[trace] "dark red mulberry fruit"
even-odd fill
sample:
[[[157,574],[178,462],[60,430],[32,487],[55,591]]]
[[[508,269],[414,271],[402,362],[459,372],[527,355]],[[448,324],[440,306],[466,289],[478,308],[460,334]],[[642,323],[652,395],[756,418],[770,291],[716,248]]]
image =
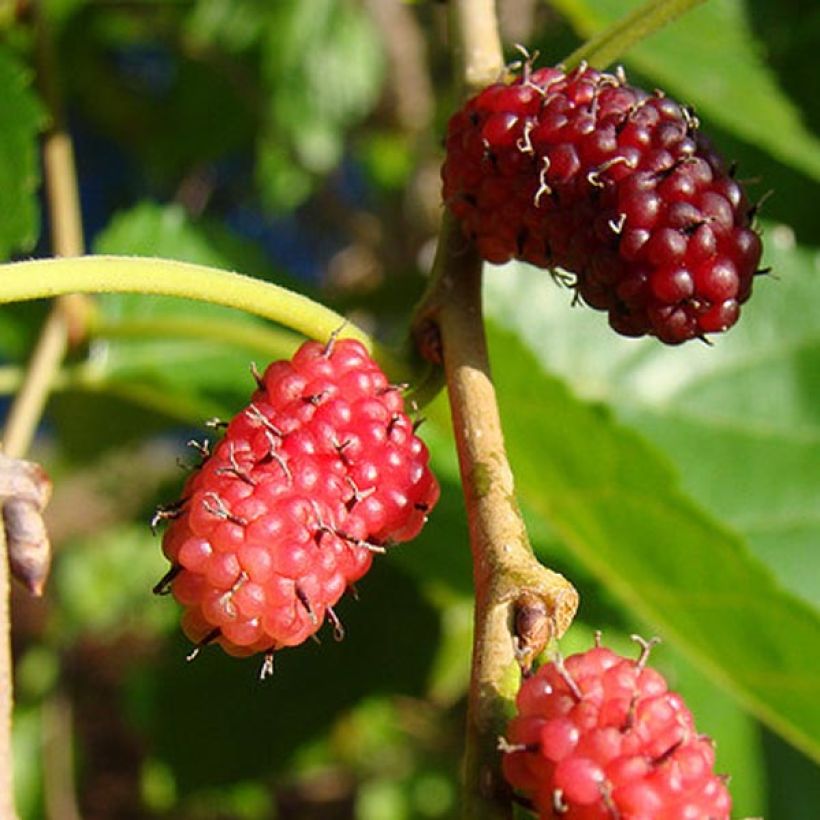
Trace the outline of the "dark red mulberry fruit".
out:
[[[729,820],[731,799],[722,777],[714,773],[715,753],[710,739],[696,732],[692,716],[679,695],[669,691],[662,675],[645,665],[650,645],[642,642],[644,650],[638,660],[624,658],[601,646],[545,665],[523,683],[517,697],[518,715],[510,722],[504,747],[503,771],[509,783],[529,799],[540,817],[573,820]]]
[[[181,504],[158,514],[170,520],[162,548],[173,566],[157,591],[170,591],[185,608],[183,630],[198,646],[217,641],[228,654],[247,655],[299,644],[318,630],[326,616],[339,634],[341,627],[333,608],[345,591],[368,571],[373,555],[393,543],[415,538],[438,498],[438,485],[428,466],[428,453],[404,410],[403,397],[358,341],[343,339],[324,343],[305,342],[290,361],[276,361],[267,368],[249,405],[233,418],[220,442],[186,483]]]
[[[653,335],[670,345],[728,329],[738,318],[740,305],[748,298],[761,253],[760,239],[750,226],[752,210],[743,192],[709,142],[691,111],[659,93],[650,94],[626,84],[621,72],[611,75],[583,66],[568,75],[555,67],[529,71],[510,84],[493,84],[467,102],[449,121],[446,142],[447,156],[442,171],[444,200],[486,261],[500,264],[514,258],[545,268],[561,268],[574,274],[575,291],[588,305],[608,312],[612,327],[627,336]]]

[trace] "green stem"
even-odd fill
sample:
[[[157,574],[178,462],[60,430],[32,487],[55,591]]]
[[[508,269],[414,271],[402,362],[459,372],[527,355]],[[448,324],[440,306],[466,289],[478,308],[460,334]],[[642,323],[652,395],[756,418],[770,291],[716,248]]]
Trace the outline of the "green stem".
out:
[[[692,8],[704,2],[704,0],[649,0],[630,13],[588,40],[561,63],[569,70],[584,61],[598,68],[604,68],[622,56],[632,47]]]
[[[408,380],[408,367],[389,350],[374,340],[365,332],[332,310],[288,289],[248,276],[204,266],[164,259],[142,257],[87,256],[72,258],[35,260],[0,265],[0,303],[52,297],[70,293],[138,293],[181,297],[223,305],[268,319],[312,338],[326,340],[334,333],[359,340],[395,379]]]

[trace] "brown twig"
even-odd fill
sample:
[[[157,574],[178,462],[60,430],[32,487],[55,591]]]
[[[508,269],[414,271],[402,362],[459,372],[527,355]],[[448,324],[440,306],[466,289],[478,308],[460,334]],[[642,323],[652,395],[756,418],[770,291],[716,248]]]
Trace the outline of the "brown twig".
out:
[[[13,704],[11,646],[9,625],[10,593],[10,583],[8,563],[5,558],[6,551],[5,534],[0,526],[0,818],[16,818],[14,803],[12,755],[12,702]]]
[[[383,42],[388,64],[388,92],[396,124],[404,131],[411,134],[428,134],[434,107],[434,93],[427,64],[424,37],[411,9],[403,3],[386,3],[381,0],[364,0],[367,11],[379,30],[380,38]]]
[[[43,172],[50,218],[52,251],[55,255],[72,256],[83,254],[84,246],[76,174],[71,139],[65,128],[50,36],[44,16],[35,4],[37,55],[37,75],[41,93],[51,116],[51,126],[43,139]],[[2,450],[11,459],[19,459],[28,450],[40,420],[54,378],[64,358],[70,339],[77,339],[85,331],[86,297],[65,296],[57,299],[44,324],[28,364],[24,378],[9,411],[3,435]],[[7,551],[14,548],[14,542],[7,542],[6,533],[0,526],[0,782],[0,818],[15,818],[12,782],[11,725],[13,693],[10,647],[10,587]],[[43,526],[32,529],[31,522],[41,522],[38,510],[21,509],[17,500],[4,498],[3,518],[10,537],[13,529],[26,542],[34,534],[47,548],[47,538]],[[40,570],[48,565],[48,555],[38,555],[31,589],[41,590],[46,576]],[[27,549],[25,559],[32,550]]]
[[[567,579],[537,563],[514,494],[514,481],[505,450],[498,407],[490,371],[481,305],[482,264],[449,212],[444,214],[430,287],[416,314],[415,337],[423,353],[444,364],[468,519],[474,570],[475,602],[473,655],[466,738],[464,816],[476,820],[512,817],[511,797],[501,775],[497,739],[503,731],[509,702],[520,680],[520,667],[526,668],[549,641],[563,634],[573,618],[578,602],[577,594]],[[468,92],[485,85],[501,76],[503,64],[492,0],[454,0],[451,5],[451,27],[460,78]]]
[[[542,566],[534,557],[514,493],[514,481],[505,450],[498,407],[490,372],[481,307],[481,262],[471,248],[467,248],[455,221],[445,214],[433,276],[435,284],[418,316],[417,336],[428,352],[440,343],[440,354],[444,364],[470,532],[475,588],[474,641],[466,743],[464,816],[475,820],[510,817],[510,799],[500,772],[500,757],[496,749],[498,735],[503,733],[509,702],[520,680],[519,667],[527,667],[549,640],[560,637],[572,621],[578,602],[576,591],[564,577]]]

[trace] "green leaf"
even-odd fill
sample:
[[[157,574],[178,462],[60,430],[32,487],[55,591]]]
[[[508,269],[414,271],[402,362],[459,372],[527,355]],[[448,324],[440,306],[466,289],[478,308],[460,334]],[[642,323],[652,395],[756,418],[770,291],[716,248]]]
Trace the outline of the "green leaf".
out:
[[[711,0],[637,46],[628,55],[626,62],[663,85],[664,89],[696,107],[699,113],[743,139],[764,149],[782,162],[820,180],[820,141],[805,126],[800,111],[779,87],[776,76],[761,56],[763,49],[756,41],[749,22],[747,6],[740,0]],[[552,0],[552,4],[567,16],[581,36],[590,36],[614,21],[638,3],[613,0]]]
[[[15,805],[21,820],[31,820],[42,817],[44,812],[43,799],[43,786],[44,780],[42,746],[43,726],[42,710],[39,705],[35,707],[15,705],[12,729],[12,745],[14,764],[13,772],[14,778]]]
[[[820,659],[814,649],[820,642],[820,619],[815,611],[782,590],[763,566],[750,555],[738,539],[705,514],[680,491],[669,465],[636,435],[615,423],[603,408],[579,403],[560,382],[544,373],[538,361],[515,336],[500,331],[492,333],[492,350],[510,456],[521,496],[548,521],[579,558],[631,610],[675,643],[696,665],[725,686],[762,719],[808,753],[820,757],[820,706],[815,695],[820,684]]]
[[[292,760],[303,746],[324,735],[338,717],[369,695],[384,693],[422,696],[439,638],[439,617],[405,574],[392,567],[390,557],[376,562],[365,580],[358,586],[359,600],[344,599],[337,609],[347,631],[345,641],[335,644],[327,628],[320,631],[322,646],[305,645],[277,653],[275,675],[262,683],[258,682],[259,656],[240,662],[211,647],[188,665],[184,657],[191,649],[180,641],[165,654],[157,669],[138,670],[142,698],[151,700],[140,724],[150,735],[157,756],[171,767],[182,795],[195,790],[272,774]],[[241,739],[226,752],[225,738]],[[167,600],[158,605],[175,606]]]
[[[281,272],[272,270],[261,251],[227,231],[218,223],[205,219],[196,221],[189,217],[181,205],[144,201],[125,211],[118,212],[94,241],[94,252],[101,254],[115,254],[161,257],[216,267],[238,270],[246,274],[279,281],[285,278]]]
[[[162,413],[192,421],[225,414],[245,400],[252,385],[249,373],[250,361],[256,357],[261,367],[277,355],[289,355],[296,337],[273,331],[268,324],[252,316],[215,305],[171,298],[127,294],[99,296],[103,335],[107,337],[85,369],[85,380]],[[159,256],[273,277],[263,257],[213,224],[192,222],[179,205],[162,206],[147,202],[116,216],[96,241],[95,250],[100,253]]]
[[[185,24],[185,33],[197,47],[211,47],[220,46],[231,52],[240,53],[258,44],[264,33],[268,15],[266,5],[255,0],[196,0]]]
[[[20,62],[8,47],[0,42],[0,156],[0,258],[8,258],[13,252],[30,250],[35,244],[39,231],[39,211],[36,196],[39,179],[38,148],[37,136],[44,123],[44,111],[31,89],[31,74]]]
[[[272,205],[292,205],[296,194],[307,195],[304,177],[293,190],[283,181],[297,177],[282,159],[288,155],[295,156],[298,166],[314,175],[325,174],[336,166],[342,158],[346,131],[365,116],[376,103],[383,78],[383,56],[379,39],[364,11],[349,0],[317,0],[309,4],[297,0],[284,0],[273,5],[263,54],[262,71],[270,101],[268,134],[260,143],[262,160],[260,179]]]
[[[158,537],[154,536],[147,524],[141,526],[131,525],[95,532],[93,536],[74,541],[59,555],[54,568],[52,591],[56,599],[54,616],[61,641],[71,642],[80,634],[93,635],[111,642],[129,632],[145,637],[170,627],[174,620],[173,613],[160,602],[150,598],[150,591],[167,569],[167,562],[162,555]]]
[[[820,607],[820,519],[817,514],[820,477],[820,313],[806,307],[820,303],[820,254],[814,249],[796,247],[790,230],[781,226],[770,226],[764,235],[766,249],[763,263],[773,266],[776,278],[761,279],[737,326],[715,338],[711,347],[696,342],[670,349],[651,339],[632,340],[614,336],[601,313],[584,308],[569,309],[570,294],[555,287],[544,273],[524,266],[510,266],[489,276],[487,300],[493,315],[509,328],[517,329],[547,369],[563,376],[580,396],[609,403],[621,418],[662,449],[680,471],[683,488],[704,507],[745,537],[748,545],[788,589]]]

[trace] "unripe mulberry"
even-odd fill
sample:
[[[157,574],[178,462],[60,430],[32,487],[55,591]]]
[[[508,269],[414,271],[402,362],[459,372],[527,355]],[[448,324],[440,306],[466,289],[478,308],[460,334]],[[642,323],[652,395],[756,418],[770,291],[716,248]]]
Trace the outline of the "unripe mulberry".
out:
[[[498,264],[517,258],[540,267],[567,271],[578,296],[591,307],[607,311],[614,330],[629,336],[653,335],[670,345],[728,329],[738,318],[740,305],[749,298],[761,254],[760,236],[750,227],[754,211],[733,174],[700,130],[694,113],[659,92],[652,94],[626,84],[622,72],[608,74],[583,66],[568,74],[556,68],[529,69],[511,84],[495,83],[468,101],[450,120],[446,140],[447,157],[442,170],[444,200],[485,260]]]
[[[156,589],[171,592],[184,607],[183,630],[198,647],[215,641],[229,654],[246,655],[301,644],[329,618],[338,638],[342,629],[333,607],[349,587],[369,570],[373,556],[392,544],[416,537],[438,498],[438,485],[428,466],[428,452],[405,412],[400,388],[393,386],[359,341],[332,339],[327,345],[308,340],[289,361],[274,361],[260,377],[250,403],[229,422],[223,438],[185,485],[180,503],[158,514],[169,521],[162,548],[173,567]]]
[[[662,675],[645,665],[650,645],[642,642],[644,649],[639,660],[628,659],[598,645],[588,651],[545,665],[523,682],[516,701],[518,713],[509,724],[504,749],[503,772],[509,784],[530,800],[540,819],[594,820],[729,820],[731,799],[722,777],[714,773],[715,751],[709,738],[696,732],[692,716],[679,694],[669,691]]]

